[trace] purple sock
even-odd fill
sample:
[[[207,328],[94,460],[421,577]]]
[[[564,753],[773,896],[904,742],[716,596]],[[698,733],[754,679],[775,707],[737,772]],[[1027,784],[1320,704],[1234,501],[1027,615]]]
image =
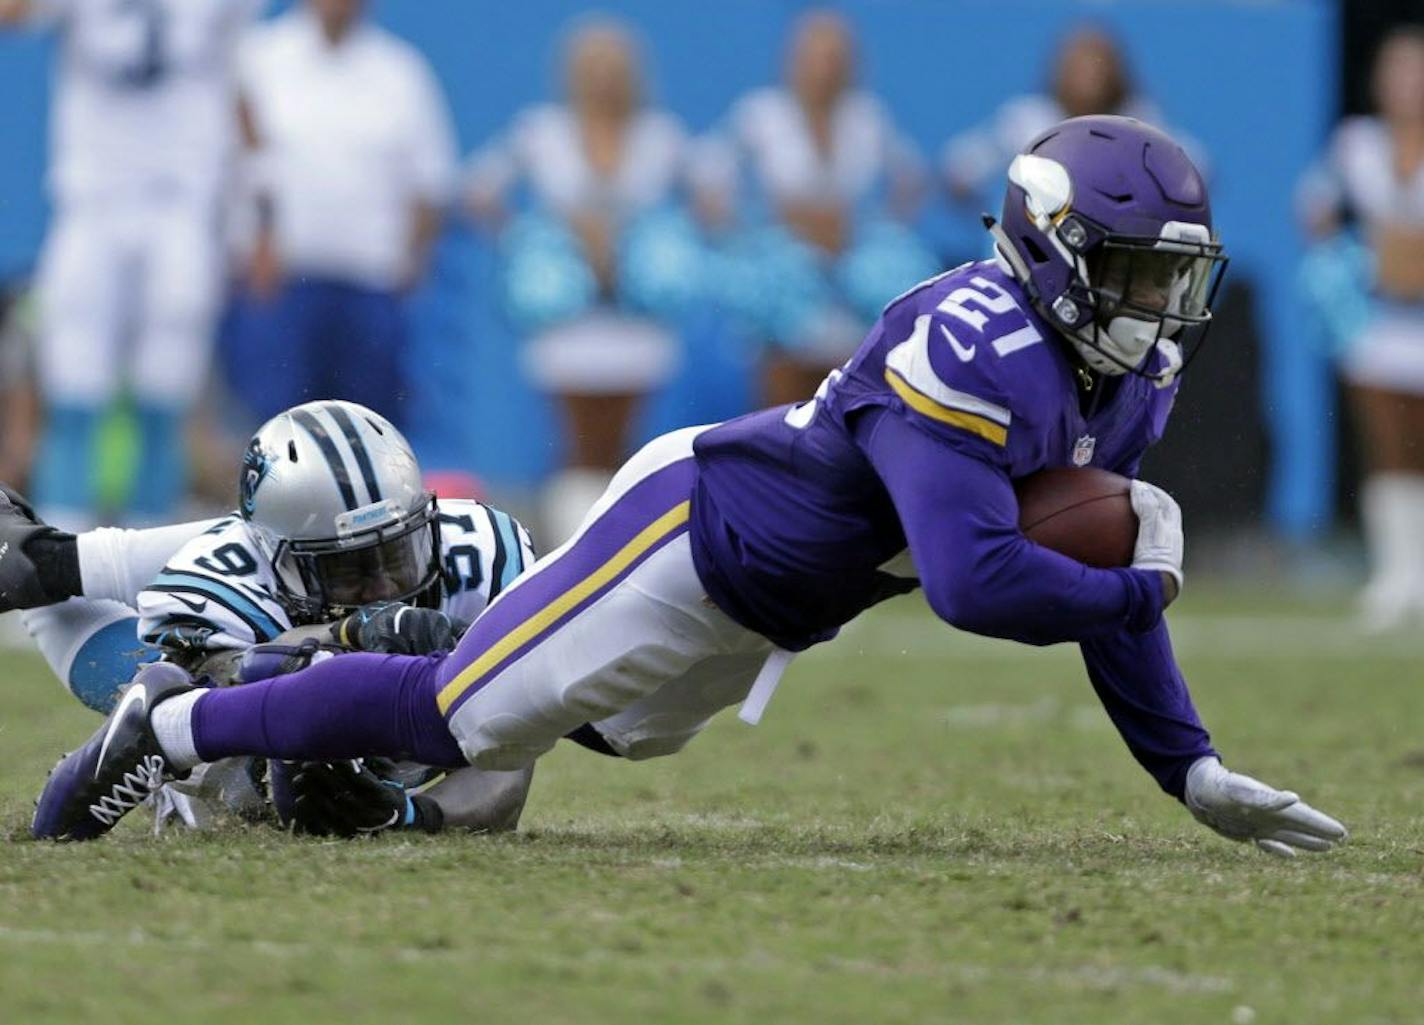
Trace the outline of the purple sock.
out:
[[[206,761],[241,755],[300,760],[332,760],[372,756],[408,759],[446,769],[468,764],[439,711],[436,700],[439,657],[415,657],[358,653],[333,657],[300,672],[250,684],[214,690],[203,695],[194,706],[192,725],[195,750]]]

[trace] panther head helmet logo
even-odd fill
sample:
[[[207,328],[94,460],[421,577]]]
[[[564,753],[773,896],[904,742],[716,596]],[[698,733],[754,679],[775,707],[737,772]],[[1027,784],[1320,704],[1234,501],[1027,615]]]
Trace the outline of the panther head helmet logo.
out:
[[[251,517],[255,510],[257,490],[272,468],[272,461],[255,437],[244,453],[242,468],[239,484],[239,502],[240,510],[245,517]]]

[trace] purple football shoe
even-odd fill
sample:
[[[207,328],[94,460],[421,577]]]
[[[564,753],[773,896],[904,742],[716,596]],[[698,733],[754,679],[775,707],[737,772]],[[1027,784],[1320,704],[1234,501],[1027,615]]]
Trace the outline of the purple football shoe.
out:
[[[158,662],[142,666],[107,720],[82,748],[64,757],[50,775],[36,805],[30,832],[35,839],[94,840],[111,830],[122,817],[145,801],[174,775],[168,771],[167,760],[150,726],[151,709],[164,699],[194,689],[186,672],[172,663]]]

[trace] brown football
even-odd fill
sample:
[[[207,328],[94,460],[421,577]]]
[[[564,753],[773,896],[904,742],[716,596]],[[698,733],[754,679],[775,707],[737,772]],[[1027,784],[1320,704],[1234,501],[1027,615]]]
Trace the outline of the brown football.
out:
[[[1096,468],[1055,468],[1041,471],[1016,481],[1015,488],[1019,503],[1020,528],[1030,540],[1088,565],[1101,568],[1129,566],[1132,559],[1139,523],[1130,503],[1130,479],[1117,474]]]

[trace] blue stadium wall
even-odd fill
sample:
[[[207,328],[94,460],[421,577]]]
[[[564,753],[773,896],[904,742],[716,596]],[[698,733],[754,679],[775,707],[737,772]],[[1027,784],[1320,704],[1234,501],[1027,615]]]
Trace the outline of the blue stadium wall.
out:
[[[1108,25],[1126,42],[1136,76],[1175,124],[1198,138],[1211,155],[1216,215],[1236,273],[1251,277],[1264,337],[1260,399],[1274,450],[1265,511],[1277,529],[1299,538],[1326,526],[1332,504],[1334,440],[1328,370],[1309,343],[1310,326],[1296,300],[1294,277],[1300,243],[1289,208],[1292,185],[1329,130],[1336,94],[1334,5],[1324,1],[1170,0],[1130,3],[1035,0],[857,0],[838,4],[860,31],[868,83],[889,101],[907,131],[932,155],[947,137],[983,118],[1006,98],[1042,85],[1054,43],[1067,28],[1087,18]],[[516,343],[488,301],[493,259],[487,244],[455,230],[443,245],[435,279],[419,303],[418,364],[431,368],[412,432],[427,464],[472,467],[497,486],[534,483],[555,458],[556,437],[547,407],[522,381],[515,364]],[[498,130],[520,106],[555,94],[557,45],[564,26],[586,6],[557,0],[375,0],[375,16],[427,52],[448,92],[463,148],[469,150]],[[656,96],[697,130],[710,127],[738,94],[779,74],[785,29],[804,4],[773,0],[608,0],[597,9],[627,18],[645,37]],[[43,229],[42,170],[48,47],[22,35],[0,41],[0,126],[7,158],[0,163],[0,274],[18,273],[32,264]],[[710,329],[692,330],[688,368],[645,418],[643,432],[732,415],[751,401],[750,352]],[[923,225],[943,251],[973,252],[979,245],[972,220],[934,209]],[[1256,416],[1252,403],[1242,401],[1242,417]],[[1218,348],[1209,359],[1231,359],[1233,354]]]

